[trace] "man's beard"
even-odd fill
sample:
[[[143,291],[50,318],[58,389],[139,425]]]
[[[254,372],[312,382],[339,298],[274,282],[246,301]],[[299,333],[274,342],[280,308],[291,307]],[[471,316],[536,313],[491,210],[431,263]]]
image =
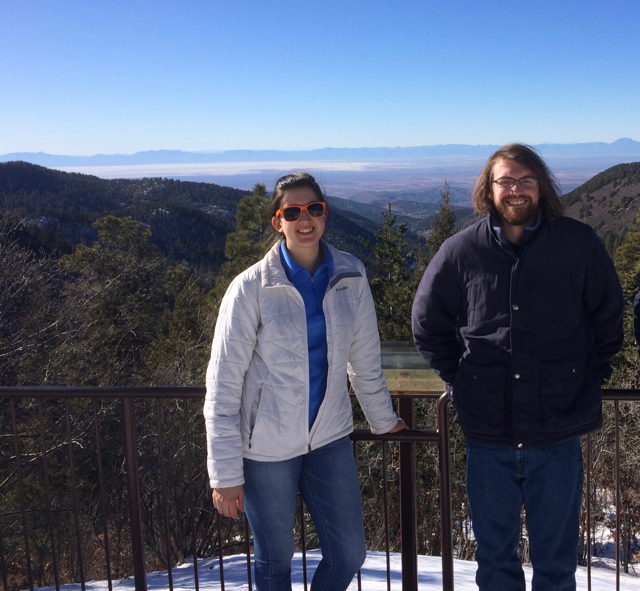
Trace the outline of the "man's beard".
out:
[[[523,226],[534,219],[539,209],[539,203],[534,204],[533,202],[529,200],[526,207],[514,208],[508,206],[501,201],[498,204],[494,203],[495,210],[501,221],[510,225]]]

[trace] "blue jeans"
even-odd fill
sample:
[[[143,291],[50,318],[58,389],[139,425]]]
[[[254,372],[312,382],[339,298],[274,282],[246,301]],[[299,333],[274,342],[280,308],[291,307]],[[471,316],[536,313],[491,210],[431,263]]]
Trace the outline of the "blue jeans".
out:
[[[345,591],[365,559],[365,543],[362,508],[358,475],[350,440],[347,436],[301,456],[286,461],[266,462],[244,459],[244,501],[246,514],[254,537],[255,578],[258,591],[291,591],[291,562],[294,551],[294,523],[298,488],[316,528],[323,556],[312,579],[311,591]]]
[[[583,487],[583,465],[580,438],[573,438],[549,447],[523,450],[467,443],[467,492],[471,510],[473,530],[477,541],[476,560],[478,564],[476,579],[480,591],[525,591],[525,578],[517,552],[520,530],[521,508],[524,503],[531,561],[533,569],[532,591],[576,591],[575,576],[579,535],[579,524]]]

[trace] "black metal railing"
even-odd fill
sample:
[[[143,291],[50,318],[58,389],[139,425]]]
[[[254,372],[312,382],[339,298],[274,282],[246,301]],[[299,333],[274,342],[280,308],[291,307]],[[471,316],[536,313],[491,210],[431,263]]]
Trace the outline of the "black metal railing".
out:
[[[218,556],[221,586],[224,590],[224,554],[242,551],[247,555],[247,584],[251,588],[250,535],[246,520],[233,524],[219,517],[212,508],[203,457],[204,439],[201,411],[205,388],[0,388],[0,578],[6,591],[45,584],[58,587],[71,576],[84,590],[87,577],[94,578],[98,562],[111,589],[111,580],[134,575],[136,589],[145,589],[148,564],[166,564],[170,589],[173,585],[171,565],[187,556]],[[403,590],[418,589],[416,502],[416,443],[437,444],[440,481],[440,533],[444,591],[454,589],[448,397],[443,394],[438,400],[436,429],[419,429],[377,436],[366,430],[355,430],[352,437],[356,454],[358,442],[382,441],[383,498],[389,497],[386,466],[389,442],[398,441],[399,503]],[[618,590],[628,544],[622,549],[622,518],[619,404],[640,401],[639,390],[607,390],[602,397],[613,406],[616,578]],[[592,505],[597,488],[592,479],[592,437],[586,443],[586,560],[591,590],[591,560],[594,543]],[[398,411],[410,427],[415,426],[415,395],[398,395]],[[304,514],[300,505],[300,540],[306,577]],[[385,549],[389,557],[389,506],[384,503]],[[198,589],[198,560],[193,561],[194,586]],[[126,516],[114,523],[115,510]],[[63,554],[67,576],[62,575]],[[67,523],[62,535],[59,524]],[[386,575],[390,590],[390,569]]]
[[[621,452],[620,440],[621,430],[620,425],[621,403],[636,403],[640,401],[640,390],[630,389],[608,389],[603,391],[602,399],[607,403],[611,403],[613,414],[613,473],[615,508],[615,524],[614,533],[616,581],[616,590],[620,591],[621,571],[623,562],[628,573],[628,560],[631,550],[628,538],[623,548],[621,528],[625,513],[635,514],[637,519],[638,503],[633,503],[623,508],[621,497],[622,489]],[[584,514],[586,525],[586,560],[588,584],[589,591],[592,589],[591,571],[592,559],[594,555],[593,548],[595,541],[592,533],[595,528],[592,512],[597,491],[593,483],[593,438],[602,432],[586,435],[584,446],[585,450],[586,478],[585,509]],[[636,488],[640,483],[640,477],[638,482],[627,481],[626,485],[630,490]],[[636,433],[633,437],[639,437],[640,433]],[[634,553],[638,555],[638,547]]]
[[[56,516],[71,517],[73,526],[67,529],[72,536],[74,549],[69,550],[69,539],[63,541],[66,553],[75,554],[73,574],[85,589],[87,555],[91,551],[86,543],[87,513],[99,509],[100,517],[94,520],[94,533],[100,540],[101,554],[110,588],[114,568],[113,527],[108,524],[108,480],[114,477],[113,468],[105,475],[104,458],[106,447],[101,423],[112,421],[119,400],[122,441],[115,446],[122,457],[127,494],[127,537],[130,541],[130,566],[137,590],[145,590],[149,534],[143,525],[143,509],[149,501],[141,477],[141,450],[139,442],[141,423],[149,424],[149,415],[155,410],[157,462],[160,489],[159,518],[160,541],[165,545],[169,584],[172,589],[172,543],[169,523],[166,448],[161,401],[172,401],[183,405],[182,461],[186,462],[188,510],[193,556],[198,555],[197,524],[203,509],[196,509],[194,487],[203,484],[202,476],[194,478],[193,447],[204,448],[203,432],[194,433],[190,412],[200,413],[205,388],[4,388],[0,389],[0,400],[10,413],[4,413],[3,451],[9,449],[8,440],[12,440],[11,451],[0,464],[1,474],[0,492],[11,489],[18,494],[6,495],[0,509],[0,566],[5,590],[25,586],[34,589],[37,569],[41,580],[60,586],[60,542],[56,537]],[[443,395],[438,402],[438,428],[431,430],[413,429],[395,434],[374,435],[368,430],[360,429],[353,431],[354,452],[359,441],[381,441],[386,456],[388,442],[399,441],[400,509],[403,589],[417,589],[415,444],[425,442],[438,444],[441,479],[440,503],[443,523],[451,523],[451,503],[449,475],[447,396]],[[97,495],[99,499],[91,510],[81,506],[78,491],[86,489],[87,482],[78,483],[78,473],[88,469],[84,447],[92,447]],[[443,589],[453,589],[453,555],[450,526],[442,528]],[[52,463],[59,469],[65,460],[55,455],[67,457],[65,470],[69,498],[62,505],[52,492],[51,480],[61,476],[52,474]],[[223,522],[218,515],[213,526],[217,541],[221,586],[224,590]],[[31,559],[38,545],[42,554],[43,529],[48,539],[47,573]],[[413,397],[400,397],[400,415],[413,427]],[[245,520],[243,547],[247,555],[247,580],[251,589],[250,542],[248,527]],[[88,414],[89,421],[73,416],[72,403],[78,412]],[[194,559],[194,584],[198,590],[198,563]],[[389,557],[389,530],[386,526],[386,550]],[[43,492],[43,498],[35,500],[38,490]],[[388,522],[388,507],[384,504],[385,518]],[[193,400],[199,403],[190,410],[189,405]],[[305,537],[303,529],[301,540],[303,552]],[[41,465],[41,470],[34,470],[34,463]],[[117,578],[128,573],[120,569]],[[104,413],[105,403],[111,413]]]

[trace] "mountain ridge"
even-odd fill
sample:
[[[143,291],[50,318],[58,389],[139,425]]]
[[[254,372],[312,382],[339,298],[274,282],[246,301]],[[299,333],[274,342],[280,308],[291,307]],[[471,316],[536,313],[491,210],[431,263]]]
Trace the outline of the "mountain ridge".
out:
[[[640,161],[615,165],[596,175],[585,183],[561,197],[567,215],[591,225],[599,235],[612,255],[618,246],[623,243],[627,232],[638,215],[640,203]]]
[[[238,201],[251,192],[214,184],[154,177],[141,179],[104,179],[91,175],[60,171],[20,161],[0,164],[0,212],[11,213],[24,220],[45,251],[69,254],[77,244],[91,245],[96,238],[92,223],[102,216],[130,217],[151,227],[153,241],[163,255],[172,260],[185,262],[208,273],[216,272],[225,259],[224,251],[227,234],[235,230],[235,217]],[[334,245],[366,259],[372,257],[365,252],[360,237],[373,243],[379,223],[336,207],[331,212],[332,221],[327,232]]]
[[[409,147],[338,148],[328,147],[310,150],[230,150],[218,152],[194,152],[178,150],[152,150],[137,152],[133,154],[98,154],[87,156],[59,155],[42,152],[17,152],[0,155],[0,163],[19,160],[47,167],[88,166],[117,166],[155,164],[170,164],[236,162],[323,161],[343,160],[356,161],[374,160],[379,159],[392,161],[403,160],[417,160],[434,157],[487,157],[501,146],[491,144],[483,145],[461,144],[441,144]],[[627,138],[621,138],[610,143],[601,142],[567,143],[545,143],[533,145],[542,155],[587,156],[601,155],[640,156],[640,142]]]

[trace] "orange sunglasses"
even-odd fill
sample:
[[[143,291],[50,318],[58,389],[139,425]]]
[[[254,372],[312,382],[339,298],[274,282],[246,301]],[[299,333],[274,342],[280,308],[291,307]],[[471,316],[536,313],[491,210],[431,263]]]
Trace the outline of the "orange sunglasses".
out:
[[[313,202],[303,206],[291,206],[279,209],[275,212],[275,217],[279,217],[282,212],[284,220],[290,222],[297,221],[301,216],[303,211],[306,211],[310,217],[320,217],[326,212],[326,203],[321,201],[317,202]]]

